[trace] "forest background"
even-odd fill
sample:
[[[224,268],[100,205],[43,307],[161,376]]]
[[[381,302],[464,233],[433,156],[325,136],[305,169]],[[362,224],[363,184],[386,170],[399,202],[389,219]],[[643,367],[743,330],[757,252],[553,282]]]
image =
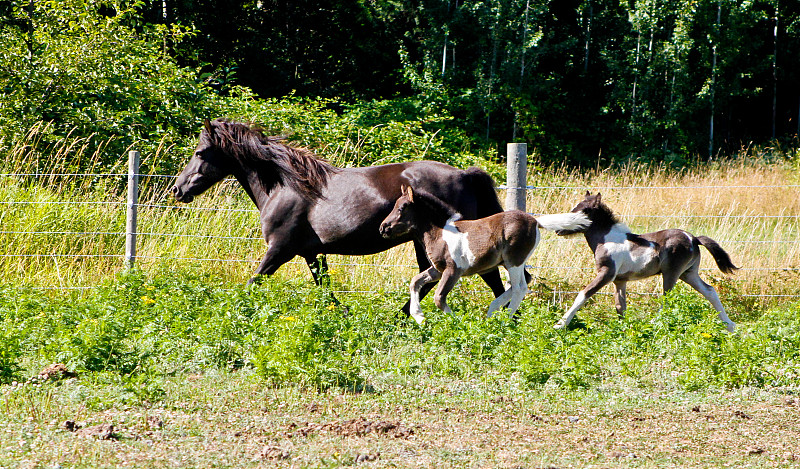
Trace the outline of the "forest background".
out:
[[[633,160],[682,166],[689,161],[716,158],[767,144],[785,151],[797,145],[800,108],[800,11],[794,2],[775,0],[569,0],[549,1],[537,0],[345,0],[329,2],[265,0],[66,0],[37,1],[11,0],[0,4],[0,135],[7,148],[37,129],[36,146],[43,149],[69,138],[79,138],[86,155],[103,148],[100,164],[115,166],[128,147],[161,155],[149,161],[151,171],[174,172],[192,146],[202,119],[224,116],[257,121],[316,149],[357,137],[365,146],[352,165],[403,159],[402,141],[425,141],[425,157],[456,163],[472,163],[472,156],[494,161],[509,141],[528,142],[540,162],[594,167]],[[75,170],[89,162],[70,161]]]

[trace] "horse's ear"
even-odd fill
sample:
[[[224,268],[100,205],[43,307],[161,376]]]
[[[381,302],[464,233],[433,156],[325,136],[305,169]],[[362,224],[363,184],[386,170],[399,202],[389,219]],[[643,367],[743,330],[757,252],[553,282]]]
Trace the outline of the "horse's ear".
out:
[[[589,190],[587,190],[585,194],[585,198],[586,196],[587,198],[591,196],[591,194]]]
[[[413,191],[410,185],[409,187],[408,185],[406,194],[408,198],[412,203],[414,202],[414,198]]]
[[[204,127],[205,129],[209,134],[213,134],[214,132],[214,128],[209,119],[204,119]]]
[[[597,202],[600,203],[602,197],[600,192],[598,192],[596,198]]]

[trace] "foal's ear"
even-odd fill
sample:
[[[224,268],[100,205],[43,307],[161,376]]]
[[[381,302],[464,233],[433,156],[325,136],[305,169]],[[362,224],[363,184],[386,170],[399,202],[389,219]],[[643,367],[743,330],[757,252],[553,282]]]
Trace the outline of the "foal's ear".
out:
[[[414,201],[414,195],[411,186],[408,186],[407,188],[407,192],[406,194],[409,200],[413,203]]]
[[[597,202],[600,203],[602,197],[600,192],[598,192],[596,198]]]
[[[588,190],[586,190],[585,195],[586,198],[590,197],[591,195],[590,191]]]

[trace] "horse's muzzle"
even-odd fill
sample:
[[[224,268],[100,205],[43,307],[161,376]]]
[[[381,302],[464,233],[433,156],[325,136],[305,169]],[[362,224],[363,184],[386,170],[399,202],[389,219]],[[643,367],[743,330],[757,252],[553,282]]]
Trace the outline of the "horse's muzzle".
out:
[[[194,197],[190,194],[181,192],[178,186],[174,186],[169,190],[178,202],[189,203],[193,201]]]
[[[391,228],[389,225],[383,224],[379,227],[379,231],[383,238],[389,239],[392,237]]]

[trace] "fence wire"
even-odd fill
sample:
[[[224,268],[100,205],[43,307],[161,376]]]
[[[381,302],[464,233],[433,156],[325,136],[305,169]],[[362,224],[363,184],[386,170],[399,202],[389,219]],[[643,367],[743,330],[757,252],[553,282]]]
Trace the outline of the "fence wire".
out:
[[[621,219],[635,219],[695,220],[710,219],[740,220],[749,219],[778,220],[795,220],[800,222],[800,215],[783,214],[779,215],[726,215],[644,214],[618,214]],[[160,211],[162,216],[172,211],[235,213],[259,213],[255,208],[235,208],[166,204],[151,200],[145,203],[136,203],[137,208],[144,211],[139,213],[154,216]],[[595,190],[638,190],[657,191],[661,190],[722,189],[800,189],[800,184],[779,184],[775,185],[743,185],[677,186],[606,186],[594,187]],[[1,229],[0,234],[18,236],[48,235],[53,236],[106,236],[123,237],[129,234],[124,231],[36,230],[17,230]],[[0,258],[42,259],[87,258],[110,259],[124,259],[124,252],[91,254],[50,252],[44,253],[10,253],[0,253]],[[230,236],[217,234],[142,232],[132,233],[144,237],[182,238],[216,240],[228,240],[236,242],[256,242],[262,240],[262,236]],[[120,207],[128,205],[126,201],[103,200],[61,201],[56,200],[24,201],[0,201],[0,206],[50,205],[55,206],[71,205]],[[0,178],[51,178],[55,177],[74,178],[129,178],[128,173],[0,173]],[[237,263],[258,263],[261,259],[184,256],[137,255],[135,259],[145,261],[175,261]],[[391,262],[351,262],[329,261],[330,267],[348,267],[378,269],[417,269],[416,264]],[[797,245],[800,250],[800,239],[722,239],[717,242],[724,244],[763,245]],[[528,265],[532,271],[594,271],[594,266],[556,265]],[[742,267],[743,272],[800,272],[800,267],[792,265],[775,267]],[[583,190],[586,186],[541,186],[529,185],[527,191],[558,191]],[[799,298],[800,294],[744,293],[743,297],[772,298]],[[583,239],[543,239],[541,243],[584,243]],[[137,174],[137,177],[167,180],[177,178],[173,175]],[[552,290],[553,298],[576,294],[578,291]],[[374,290],[343,290],[338,293],[380,293]],[[85,289],[93,287],[81,286],[59,286],[46,289]],[[655,295],[653,292],[632,292],[635,295]],[[288,263],[294,265],[306,265],[296,260]],[[235,179],[224,179],[226,183],[235,182]],[[509,189],[499,185],[498,190]]]

